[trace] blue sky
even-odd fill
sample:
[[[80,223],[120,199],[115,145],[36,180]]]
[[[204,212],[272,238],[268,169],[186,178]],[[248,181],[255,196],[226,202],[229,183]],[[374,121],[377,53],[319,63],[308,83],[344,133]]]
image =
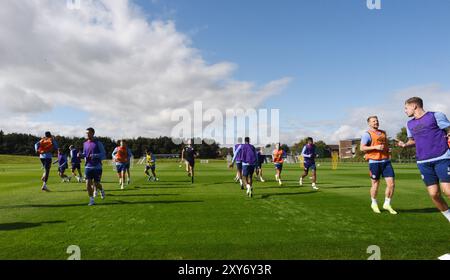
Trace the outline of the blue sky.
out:
[[[168,26],[163,26],[164,35],[169,43],[180,34],[189,38],[188,48],[195,48],[207,65],[202,68],[223,63],[233,63],[237,68],[230,74],[220,74],[221,79],[250,82],[254,83],[256,89],[276,80],[288,77],[292,79],[280,93],[264,99],[263,108],[280,108],[281,128],[286,133],[284,141],[291,142],[298,137],[314,136],[334,142],[339,138],[354,137],[364,129],[366,116],[374,113],[389,116],[381,120],[390,125],[389,129],[393,132],[403,125],[406,119],[402,112],[402,99],[412,94],[422,95],[431,107],[450,113],[450,105],[443,106],[450,96],[450,0],[381,0],[382,10],[368,10],[365,0],[284,0],[280,1],[256,0],[130,0],[139,7],[149,23],[161,20],[165,23],[174,22],[175,32]],[[101,116],[108,116],[104,122],[105,134],[111,133],[105,128],[115,122],[109,115],[114,115],[114,109],[95,115],[98,106],[86,111],[82,92],[89,89],[80,86],[75,92],[80,92],[79,107],[76,100],[72,100],[73,93],[63,93],[68,85],[72,87],[72,82],[59,86],[41,86],[52,80],[55,73],[51,75],[25,80],[22,73],[23,65],[18,65],[16,70],[10,71],[11,67],[4,69],[13,73],[16,81],[14,85],[19,93],[32,88],[33,92],[46,102],[45,92],[51,89],[65,98],[51,103],[48,110],[38,110],[16,117],[21,122],[42,122],[49,126],[56,122],[82,126]],[[85,32],[101,32],[96,35],[107,37],[108,29],[100,31],[91,25],[87,30],[65,23],[74,30],[65,31],[81,41],[76,51],[81,58],[86,53],[104,53],[107,58],[109,52],[119,56],[107,43],[97,42],[94,37],[78,39]],[[62,61],[70,58],[63,55],[59,61],[54,61],[55,69],[67,70],[70,75],[84,68],[75,61]],[[47,27],[42,36],[53,36],[55,42],[64,42],[54,37],[58,30],[52,30],[67,18],[62,17],[48,24],[43,18],[41,25]],[[50,1],[44,1],[29,9],[39,12],[53,6]],[[20,39],[30,46],[42,44],[24,37],[11,40],[3,38],[3,45]],[[120,13],[124,1],[120,0],[108,7],[116,14]],[[42,48],[50,53],[64,46],[48,44]],[[128,89],[129,96],[140,96],[131,82]],[[117,91],[117,96],[124,96],[117,88],[99,87],[99,90]],[[118,66],[105,59],[105,70]],[[116,30],[117,38],[127,37],[127,30],[121,33]],[[93,80],[89,85],[95,89],[100,82]],[[139,53],[133,54],[143,59],[152,58]],[[137,29],[136,33],[145,38],[145,31]],[[156,94],[157,90],[145,86],[145,90]],[[103,13],[91,7],[93,15]],[[151,46],[143,38],[142,47]],[[186,51],[184,43],[180,43],[180,49]],[[109,84],[118,79],[112,75]],[[27,26],[20,22],[14,27]],[[20,55],[29,51],[17,50]],[[77,82],[88,80],[87,76]],[[123,21],[132,22],[132,17]],[[55,10],[58,15],[62,12]]]
[[[295,117],[299,109],[311,119],[322,118],[323,111],[331,111],[338,116],[344,116],[345,111],[335,109],[371,105],[373,99],[379,100],[387,97],[395,91],[414,86],[438,83],[445,88],[450,88],[450,16],[450,1],[442,0],[425,1],[421,0],[383,0],[381,10],[368,10],[365,0],[336,1],[324,0],[305,1],[291,0],[278,1],[234,0],[221,1],[199,0],[172,0],[164,1],[136,0],[152,18],[157,17],[174,20],[179,30],[191,36],[194,45],[209,62],[228,61],[236,63],[239,67],[235,74],[235,78],[263,83],[278,77],[289,76],[294,79],[282,95],[267,100],[265,106],[272,108],[283,108],[282,116],[286,118]]]

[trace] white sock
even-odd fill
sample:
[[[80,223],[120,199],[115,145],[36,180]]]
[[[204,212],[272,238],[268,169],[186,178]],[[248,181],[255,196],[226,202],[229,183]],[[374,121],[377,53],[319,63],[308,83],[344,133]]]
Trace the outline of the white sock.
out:
[[[449,221],[450,223],[450,209],[446,210],[448,211],[443,211],[442,213]]]
[[[243,185],[243,183],[242,179],[239,179],[240,185]]]
[[[384,205],[390,205],[391,201],[391,199],[386,197],[385,200]]]
[[[377,204],[377,202],[376,198],[372,198],[371,201],[372,199],[372,204]]]
[[[251,188],[250,184],[247,184],[247,189],[249,190]]]

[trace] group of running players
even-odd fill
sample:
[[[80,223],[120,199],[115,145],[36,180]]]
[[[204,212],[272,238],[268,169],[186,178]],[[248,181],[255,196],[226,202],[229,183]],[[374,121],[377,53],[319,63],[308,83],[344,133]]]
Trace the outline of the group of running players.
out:
[[[405,114],[412,119],[407,122],[407,142],[396,139],[396,146],[403,148],[416,146],[416,154],[417,164],[430,197],[435,205],[450,222],[450,211],[448,205],[442,195],[442,191],[450,200],[450,123],[445,114],[438,112],[425,112],[422,98],[414,97],[405,101]],[[376,213],[380,213],[377,201],[377,196],[382,176],[386,182],[385,200],[382,208],[393,214],[398,214],[391,206],[395,188],[395,173],[391,163],[389,142],[386,132],[379,129],[380,125],[378,116],[370,116],[367,120],[369,128],[361,138],[360,150],[365,153],[365,157],[369,164],[371,183],[370,193],[372,210]],[[95,130],[88,127],[82,153],[70,145],[70,155],[72,166],[72,174],[80,182],[85,181],[90,200],[89,205],[95,205],[94,198],[99,191],[103,200],[105,195],[101,182],[102,170],[102,160],[106,160],[106,153],[103,144],[94,137]],[[236,162],[237,170],[235,181],[240,183],[241,189],[245,189],[248,196],[253,197],[253,177],[255,172],[260,181],[264,183],[262,165],[266,158],[262,153],[261,148],[256,149],[250,142],[250,138],[245,136],[244,143],[240,137],[233,150],[233,157],[228,167],[232,168]],[[35,150],[39,155],[44,171],[42,178],[42,191],[48,191],[47,183],[52,162],[52,151],[58,151],[58,159],[53,163],[58,163],[58,172],[63,181],[68,182],[71,178],[64,174],[68,167],[67,158],[50,132],[46,132],[44,137],[35,145]],[[112,155],[115,162],[121,189],[123,189],[125,180],[128,174],[127,183],[131,182],[129,170],[132,153],[122,139],[119,146],[114,149]],[[315,160],[316,156],[316,149],[312,138],[308,138],[301,154],[304,159],[304,171],[299,180],[299,185],[302,186],[304,178],[312,171],[312,189],[318,190],[316,183],[317,177]],[[198,154],[190,141],[181,151],[181,160],[185,162],[188,176],[194,184],[194,174],[195,158]],[[280,186],[283,184],[281,176],[286,153],[278,143],[271,156],[275,167],[275,179]],[[156,159],[152,152],[147,149],[145,174],[149,181],[158,181],[155,171]],[[85,179],[81,174],[81,159],[85,159]]]
[[[253,197],[253,176],[255,172],[257,177],[261,182],[265,182],[262,176],[263,174],[262,164],[266,161],[266,156],[262,152],[262,148],[256,148],[250,144],[250,138],[247,136],[242,144],[242,138],[238,138],[238,144],[235,145],[233,149],[233,157],[229,165],[230,169],[234,167],[234,163],[236,163],[237,171],[235,181],[239,183],[242,190],[246,189],[246,192],[249,197]],[[314,190],[318,190],[316,183],[316,168],[315,159],[317,155],[313,140],[310,136],[307,140],[307,144],[304,146],[301,154],[304,159],[304,171],[299,180],[300,187],[303,185],[303,180],[308,174],[310,169],[312,172],[312,187]],[[277,143],[272,153],[272,159],[275,169],[275,179],[278,184],[282,186],[281,174],[283,169],[283,164],[286,158],[286,152],[281,147],[280,143]]]

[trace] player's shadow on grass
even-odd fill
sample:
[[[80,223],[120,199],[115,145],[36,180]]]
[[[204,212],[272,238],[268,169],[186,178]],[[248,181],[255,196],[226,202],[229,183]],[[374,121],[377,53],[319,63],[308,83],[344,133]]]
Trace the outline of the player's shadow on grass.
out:
[[[105,202],[96,204],[94,207],[108,206],[113,205],[123,205],[127,204],[128,205],[151,204],[165,204],[188,203],[202,203],[205,201],[197,200],[171,200],[149,201],[124,201],[119,200],[112,202]],[[90,207],[85,203],[79,203],[77,204],[43,204],[21,205],[17,205],[2,207],[0,209],[11,208],[55,208],[78,207]]]
[[[309,192],[305,192],[289,193],[279,193],[267,194],[263,194],[261,195],[261,199],[266,199],[272,196],[284,196],[301,195],[310,194],[319,193],[316,191],[307,191]]]
[[[34,223],[20,222],[12,223],[8,223],[0,224],[0,231],[7,231],[18,230],[36,227],[41,226],[44,224],[52,224],[63,223],[66,221],[48,221],[46,222]]]
[[[139,188],[144,189],[158,189],[171,188],[175,189],[182,188],[193,188],[192,184],[193,183],[189,182],[184,186],[180,184],[165,183],[147,184]]]
[[[180,194],[108,194],[108,196],[115,197],[149,197],[166,196],[177,196]]]
[[[419,213],[417,214],[424,213],[434,213],[439,212],[437,208],[423,208],[421,209],[398,209],[397,208],[398,212],[405,213]]]
[[[328,189],[348,189],[365,188],[370,188],[370,186],[360,185],[355,186],[341,185],[343,186],[339,186],[325,187]]]

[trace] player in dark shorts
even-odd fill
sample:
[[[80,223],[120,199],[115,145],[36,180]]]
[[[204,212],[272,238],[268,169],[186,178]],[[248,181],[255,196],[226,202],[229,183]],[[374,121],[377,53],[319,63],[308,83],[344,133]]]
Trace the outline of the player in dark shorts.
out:
[[[81,163],[81,155],[79,151],[72,145],[69,148],[70,152],[71,164],[71,168],[72,176],[76,177],[78,182],[80,183],[82,182]],[[76,170],[77,172],[77,173],[75,172]],[[78,172],[78,177],[77,175]]]
[[[257,176],[261,182],[265,182],[265,181],[262,176],[263,176],[262,164],[266,161],[266,157],[263,153],[262,155],[262,148],[260,147],[258,148],[257,149],[257,159],[256,174]]]
[[[63,182],[70,182],[70,179],[72,179],[65,174],[65,170],[68,168],[68,164],[67,157],[62,151],[62,149],[58,148],[57,151],[58,151],[58,155],[57,160],[52,163],[54,164],[58,163],[58,173]]]
[[[253,175],[258,161],[257,156],[256,148],[250,144],[250,138],[245,136],[245,143],[243,144],[237,149],[235,154],[229,167],[232,168],[238,156],[242,159],[242,164],[243,168],[242,171],[243,179],[245,182],[247,190],[247,195],[252,198],[253,194]]]
[[[83,145],[83,151],[82,155],[85,160],[85,169],[86,185],[89,197],[89,206],[95,205],[94,195],[94,191],[100,191],[102,200],[106,197],[101,183],[102,171],[102,160],[106,159],[106,153],[103,144],[96,138],[94,138],[95,130],[91,127],[86,130],[87,139]]]
[[[181,154],[182,156],[181,160],[183,161],[184,159],[186,166],[186,170],[188,174],[191,178],[191,182],[194,183],[194,175],[195,159],[196,155],[197,157],[197,153],[195,150],[192,146],[191,142],[189,142],[189,144],[185,147],[183,149]]]
[[[450,223],[450,210],[448,204],[442,196],[442,191],[450,200],[450,150],[448,144],[448,140],[450,137],[450,122],[445,114],[441,112],[425,112],[423,105],[423,100],[418,97],[411,97],[405,103],[405,114],[412,119],[407,122],[407,130],[408,140],[406,143],[399,141],[397,145],[404,148],[416,146],[416,153],[417,165],[422,175],[423,181],[427,188],[430,197],[435,205],[447,219]]]
[[[310,169],[311,171],[312,169],[312,187],[314,190],[318,190],[318,187],[316,185],[317,176],[316,169],[316,165],[315,161],[316,155],[316,150],[313,139],[314,138],[308,137],[307,142],[307,144],[303,147],[301,155],[303,156],[304,160],[304,172],[300,178],[299,181],[300,186],[304,185],[303,184],[303,180],[308,174]]]
[[[44,137],[40,139],[40,141],[35,144],[35,149],[38,154],[44,170],[44,173],[41,178],[42,182],[43,182],[41,190],[44,191],[49,191],[47,184],[52,163],[52,153],[58,148],[58,144],[49,131],[46,131]]]

